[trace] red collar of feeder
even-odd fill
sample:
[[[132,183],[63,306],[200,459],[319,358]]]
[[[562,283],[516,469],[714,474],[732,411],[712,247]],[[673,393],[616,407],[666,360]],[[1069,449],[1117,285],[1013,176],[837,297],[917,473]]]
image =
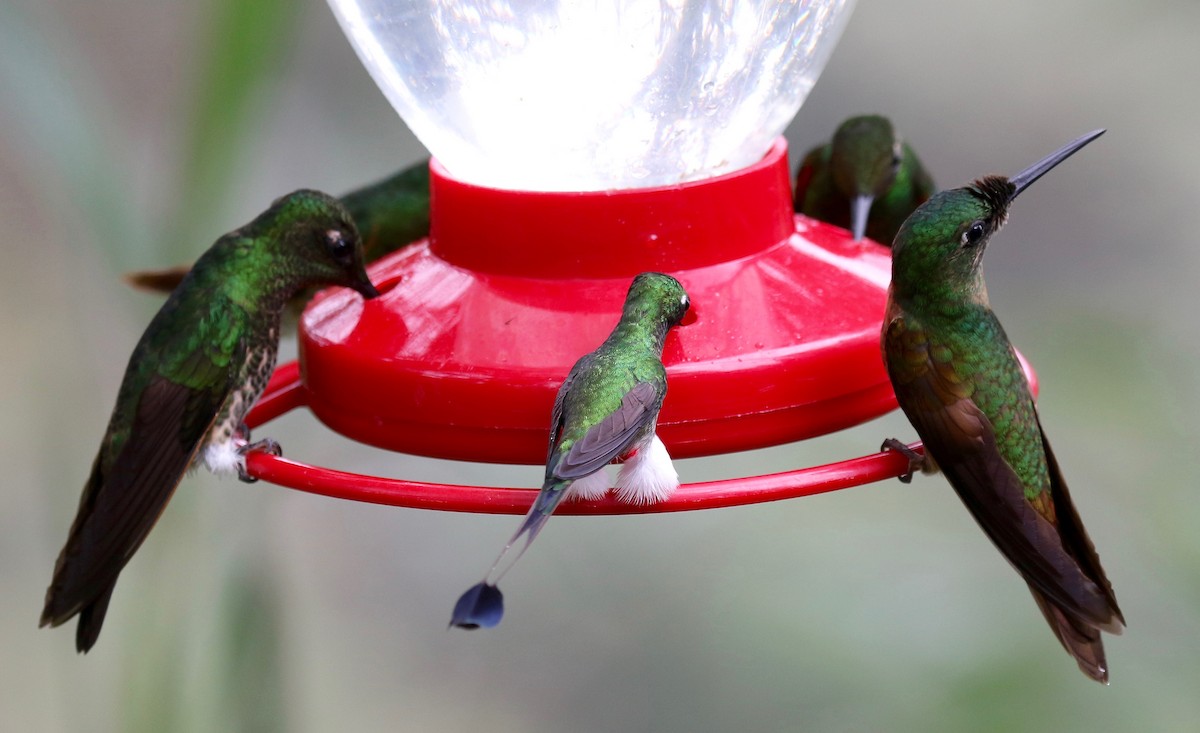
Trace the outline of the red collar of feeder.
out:
[[[305,403],[320,420],[350,438],[387,449],[439,458],[533,465],[544,462],[553,397],[574,361],[600,344],[617,320],[630,279],[646,269],[676,275],[689,292],[696,315],[668,336],[664,356],[670,387],[659,419],[659,433],[674,458],[681,458],[758,448],[809,438],[858,424],[896,407],[880,356],[879,335],[890,271],[888,250],[872,242],[854,243],[844,230],[793,215],[785,142],[779,140],[759,163],[727,176],[661,188],[577,193],[539,193],[484,188],[456,180],[434,161],[431,180],[431,236],[374,264],[370,275],[384,295],[366,302],[350,290],[327,290],[308,307],[300,322],[300,379],[277,381],[247,422],[255,423],[292,406]],[[256,454],[249,469],[267,480],[340,496],[356,485],[369,494],[349,497],[394,504],[474,511],[525,511],[531,492],[394,482],[383,496],[366,489],[387,480],[331,472]],[[649,510],[696,508],[688,496],[718,506],[813,493],[795,484],[801,472],[791,472],[781,485],[770,477],[684,486],[672,501]],[[905,461],[881,453],[862,466],[833,471],[853,485],[900,474]],[[590,511],[619,511],[598,501]],[[588,504],[574,504],[562,510],[589,511]],[[430,499],[419,486],[438,489]]]

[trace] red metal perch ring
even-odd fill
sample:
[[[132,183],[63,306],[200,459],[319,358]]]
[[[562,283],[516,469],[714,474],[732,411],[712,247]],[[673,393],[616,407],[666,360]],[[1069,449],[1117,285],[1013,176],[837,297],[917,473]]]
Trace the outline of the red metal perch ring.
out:
[[[671,512],[736,506],[809,496],[898,477],[908,470],[908,460],[895,452],[885,451],[824,465],[768,475],[684,484],[666,501],[649,505],[623,504],[610,497],[602,500],[566,502],[555,512],[564,515],[608,515]],[[368,476],[309,465],[255,451],[247,456],[247,468],[250,475],[285,487],[334,498],[401,507],[475,513],[504,514],[525,514],[537,493],[536,489],[450,485]],[[305,392],[301,384],[299,365],[293,361],[280,367],[246,420],[251,429],[305,404]],[[1038,392],[1037,377],[1028,363],[1021,357],[1033,394]],[[921,443],[914,442],[908,447],[921,451]]]

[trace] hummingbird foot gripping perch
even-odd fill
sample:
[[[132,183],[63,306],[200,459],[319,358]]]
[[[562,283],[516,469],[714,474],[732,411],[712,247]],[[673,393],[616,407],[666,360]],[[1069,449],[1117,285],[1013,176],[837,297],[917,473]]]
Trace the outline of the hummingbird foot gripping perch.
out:
[[[267,439],[251,442],[251,433],[249,428],[243,421],[226,440],[211,440],[203,451],[203,462],[210,471],[219,476],[237,475],[238,479],[246,483],[256,483],[259,479],[249,473],[246,467],[246,456],[254,450],[276,456],[282,456],[281,446],[273,439]]]
[[[911,483],[913,477],[916,472],[931,474],[938,471],[931,457],[921,451],[915,450],[896,438],[888,438],[883,441],[880,451],[893,451],[907,458],[909,462],[908,470],[903,474],[897,477],[900,482],[907,484]]]
[[[282,449],[279,443],[273,439],[268,438],[257,441],[250,442],[250,429],[243,423],[238,432],[239,442],[235,450],[236,454],[236,469],[239,480],[245,483],[256,483],[259,479],[249,473],[246,467],[246,455],[252,451],[256,451],[279,457],[283,455]]]

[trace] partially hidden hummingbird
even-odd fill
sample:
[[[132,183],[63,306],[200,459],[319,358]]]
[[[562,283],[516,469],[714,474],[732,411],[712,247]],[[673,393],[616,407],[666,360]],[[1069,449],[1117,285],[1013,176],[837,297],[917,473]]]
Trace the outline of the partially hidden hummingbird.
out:
[[[355,223],[362,242],[364,262],[369,264],[427,236],[430,228],[430,160],[426,158],[420,162],[404,169],[384,179],[354,190],[340,197],[340,201]],[[191,267],[185,265],[161,269],[136,271],[125,274],[125,280],[134,287],[153,292],[168,293],[175,289]],[[306,302],[312,293],[306,289],[296,296]]]
[[[619,322],[605,341],[594,351],[577,360],[557,392],[552,411],[544,483],[526,517],[482,580],[462,595],[454,608],[450,625],[468,629],[497,626],[503,614],[503,598],[496,584],[524,553],[564,498],[599,499],[608,492],[610,484],[604,469],[612,461],[624,461],[613,487],[621,501],[644,504],[666,500],[680,483],[664,445],[655,433],[657,418],[667,390],[666,374],[661,357],[667,332],[684,318],[691,302],[681,283],[668,275],[647,272],[635,277],[628,291]],[[526,540],[518,553],[501,569],[501,562],[524,534]]]
[[[795,189],[795,211],[850,230],[856,242],[866,236],[883,245],[890,245],[905,218],[936,191],[935,183],[909,144],[901,139],[888,118],[876,115],[850,117],[838,127],[831,142],[814,148],[806,154],[798,171]]]
[[[279,453],[278,444],[269,440],[252,443],[243,419],[266,385],[276,361],[282,312],[288,299],[301,290],[319,284],[351,287],[368,299],[379,295],[364,270],[360,240],[351,216],[336,199],[318,191],[300,190],[282,197],[249,224],[221,237],[199,259],[148,325],[129,360],[110,421],[84,489],[77,514],[47,590],[40,625],[58,626],[78,614],[76,648],[86,653],[97,640],[118,575],[146,537],[189,467],[203,464],[216,473],[236,473],[246,481],[245,453],[258,449]]]
[[[1037,179],[1105,131],[1097,130],[1077,139],[1013,177],[986,176],[965,187],[937,193],[906,220],[894,241],[892,278],[881,339],[884,359],[898,402],[924,443],[925,459],[892,438],[883,445],[908,455],[912,469],[941,470],[979,525],[1027,583],[1036,602],[1059,641],[1089,677],[1107,684],[1108,670],[1100,631],[1120,635],[1125,623],[1110,584],[1068,492],[1068,488],[1042,428],[1028,383],[1005,331],[991,309],[981,269],[981,258],[992,236],[1005,224],[1012,201]]]

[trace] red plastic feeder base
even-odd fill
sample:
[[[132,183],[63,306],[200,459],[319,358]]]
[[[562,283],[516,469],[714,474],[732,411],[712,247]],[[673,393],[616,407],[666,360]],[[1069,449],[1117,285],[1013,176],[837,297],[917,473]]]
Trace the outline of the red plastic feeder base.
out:
[[[349,438],[391,450],[442,458],[501,463],[539,464],[545,460],[550,412],[556,390],[577,358],[599,346],[617,321],[630,280],[644,270],[674,274],[689,291],[695,314],[668,336],[664,356],[670,382],[658,429],[672,455],[679,458],[751,449],[813,437],[863,422],[896,407],[879,352],[879,332],[891,270],[888,250],[871,242],[855,243],[840,229],[793,215],[785,142],[779,141],[760,163],[729,176],[664,188],[590,193],[535,193],[482,188],[453,179],[434,162],[431,189],[431,237],[378,262],[370,272],[384,294],[368,303],[349,290],[330,291],[307,308],[300,325],[302,376],[308,404],[320,420]]]
[[[576,360],[599,345],[618,320],[626,289],[634,275],[649,269],[673,274],[690,293],[694,313],[669,334],[663,356],[670,384],[657,429],[672,456],[682,458],[753,449],[810,438],[855,425],[895,409],[896,403],[882,363],[878,341],[891,267],[888,249],[871,242],[854,243],[846,231],[793,214],[786,146],[781,138],[761,162],[734,174],[670,187],[586,193],[536,193],[483,188],[454,179],[434,161],[431,185],[431,236],[376,263],[370,271],[383,296],[367,302],[351,290],[326,290],[305,310],[300,323],[300,367],[284,366],[248,420],[251,427],[298,405],[307,405],[320,420],[347,437],[385,449],[440,458],[499,463],[541,464],[545,460],[551,407],[557,389]],[[269,481],[333,496],[404,506],[480,512],[522,513],[530,506],[534,491],[438,485],[358,476],[256,454],[249,459],[250,472]],[[567,503],[561,513],[612,513],[680,510],[750,503],[811,494],[901,475],[907,461],[888,452],[849,461],[764,477],[684,485],[670,501],[646,507],[608,501]]]

